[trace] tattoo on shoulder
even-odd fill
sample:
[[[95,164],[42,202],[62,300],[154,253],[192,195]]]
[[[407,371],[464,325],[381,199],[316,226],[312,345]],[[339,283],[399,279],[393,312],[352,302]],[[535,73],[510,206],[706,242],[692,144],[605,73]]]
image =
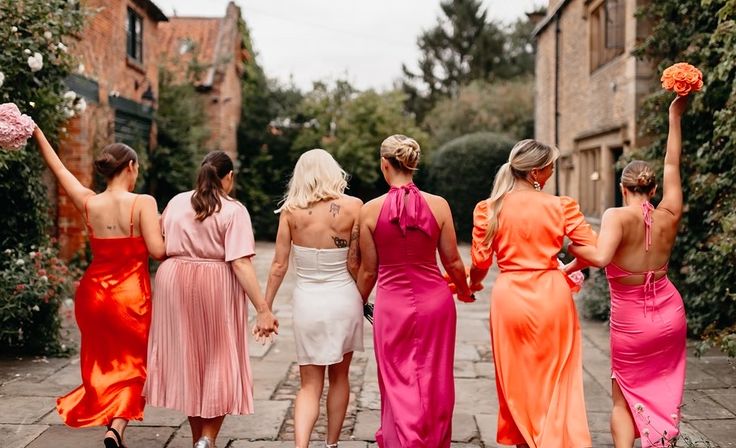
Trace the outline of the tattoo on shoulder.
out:
[[[351,233],[350,240],[350,241],[354,241],[359,239],[360,235],[359,231],[354,231]]]
[[[337,248],[344,248],[348,247],[348,240],[334,236],[332,236],[332,238]]]
[[[334,203],[332,203],[330,204],[329,213],[334,217],[336,217],[339,213],[341,207],[338,205]]]

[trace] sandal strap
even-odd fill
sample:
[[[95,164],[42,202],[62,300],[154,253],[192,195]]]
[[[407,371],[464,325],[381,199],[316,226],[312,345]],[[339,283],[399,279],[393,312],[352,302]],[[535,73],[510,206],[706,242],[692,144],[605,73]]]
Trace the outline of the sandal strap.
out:
[[[106,428],[108,429],[108,431],[112,432],[115,437],[116,437],[118,446],[122,448],[123,447],[121,435],[119,433],[116,429],[110,426],[110,427]]]

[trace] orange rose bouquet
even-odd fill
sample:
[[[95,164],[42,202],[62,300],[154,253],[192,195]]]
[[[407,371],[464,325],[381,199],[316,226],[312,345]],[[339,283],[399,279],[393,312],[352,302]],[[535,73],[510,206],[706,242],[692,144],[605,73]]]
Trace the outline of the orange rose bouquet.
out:
[[[703,82],[702,72],[695,67],[687,63],[677,63],[664,70],[661,79],[662,87],[667,90],[675,92],[679,96],[685,96],[692,92],[696,92],[702,90]]]

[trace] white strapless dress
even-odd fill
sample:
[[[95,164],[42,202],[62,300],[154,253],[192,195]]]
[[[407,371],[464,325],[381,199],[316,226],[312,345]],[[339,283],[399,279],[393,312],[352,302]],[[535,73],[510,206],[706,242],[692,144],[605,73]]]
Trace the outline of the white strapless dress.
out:
[[[348,248],[324,249],[316,249],[292,245],[293,262],[297,275],[297,282],[293,294],[293,325],[296,342],[297,360],[300,365],[332,365],[342,361],[344,354],[355,351],[363,351],[363,304],[360,294],[354,281],[347,269]]]

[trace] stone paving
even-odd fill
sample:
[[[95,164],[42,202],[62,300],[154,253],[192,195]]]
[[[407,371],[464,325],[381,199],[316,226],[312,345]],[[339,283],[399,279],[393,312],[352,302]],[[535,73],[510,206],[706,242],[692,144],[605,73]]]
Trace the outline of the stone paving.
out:
[[[78,356],[68,358],[0,359],[0,448],[84,448],[101,446],[102,428],[71,429],[62,425],[54,409],[55,399],[79,384]],[[217,444],[221,448],[283,448],[293,446],[293,403],[299,384],[291,322],[290,294],[295,279],[291,273],[284,282],[275,306],[281,325],[280,334],[274,342],[264,346],[251,344],[251,355],[255,386],[255,415],[227,417]],[[488,313],[488,287],[474,304],[458,304],[458,327],[455,369],[457,395],[453,425],[453,448],[497,447],[495,440],[497,405],[492,359],[489,344]],[[714,353],[701,358],[689,357],[682,430],[698,444],[681,446],[705,446],[706,441],[723,448],[736,447],[736,368],[731,360]],[[611,408],[608,333],[606,324],[583,321],[585,388],[588,416],[594,447],[613,447],[607,425]],[[375,447],[374,433],[378,425],[380,401],[376,379],[376,365],[372,351],[372,335],[370,325],[366,324],[365,340],[366,352],[355,354],[351,370],[351,398],[340,447],[359,448]],[[126,433],[127,446],[131,448],[191,448],[190,432],[185,416],[176,412],[148,407],[144,422],[134,422]],[[259,242],[255,262],[260,279],[265,279],[273,251],[273,245]],[[326,426],[324,407],[314,435],[314,446],[320,446]]]

